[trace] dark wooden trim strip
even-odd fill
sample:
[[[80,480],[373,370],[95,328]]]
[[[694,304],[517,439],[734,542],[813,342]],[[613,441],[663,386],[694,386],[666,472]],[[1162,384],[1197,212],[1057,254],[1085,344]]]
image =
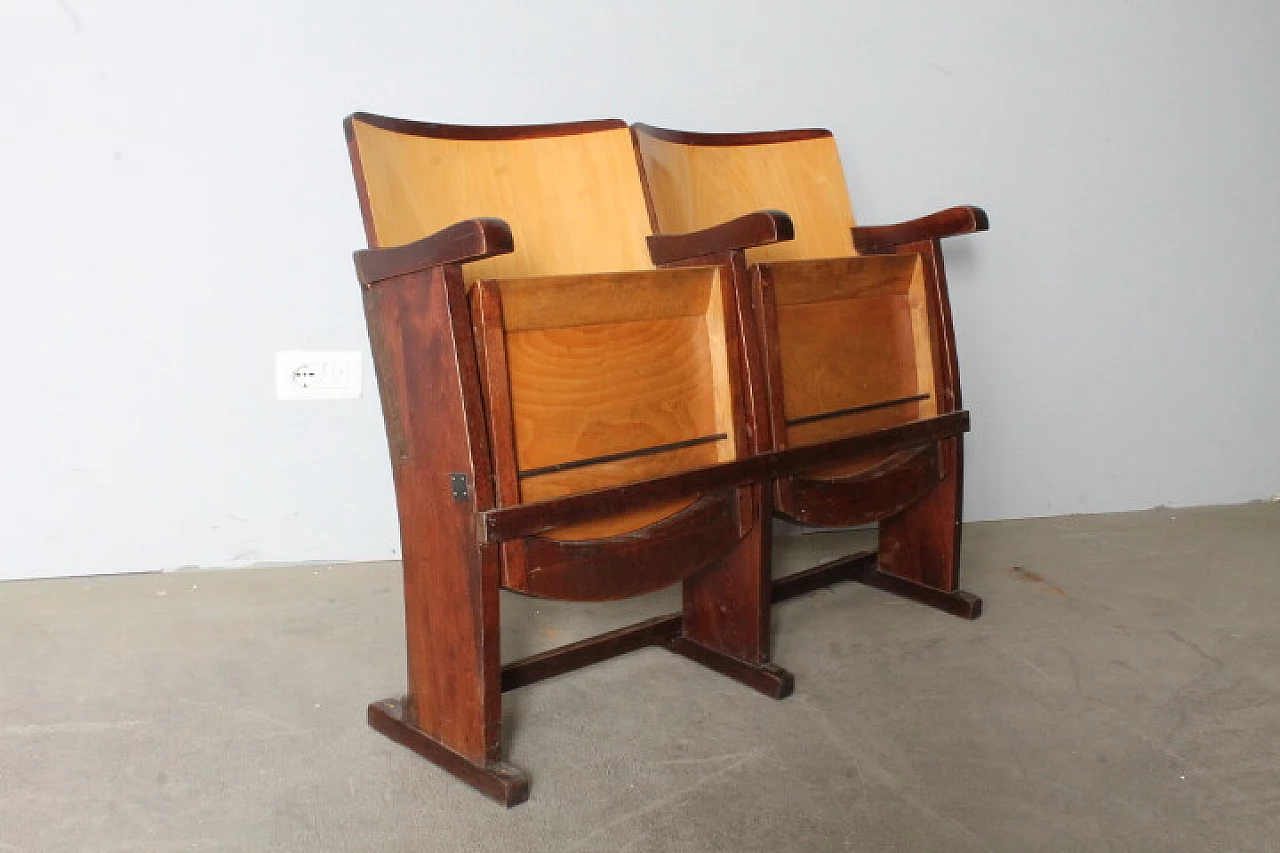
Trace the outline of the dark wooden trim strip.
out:
[[[957,206],[905,222],[880,226],[856,226],[852,228],[852,236],[856,250],[862,254],[891,252],[898,247],[920,241],[935,240],[947,237],[989,230],[989,218],[983,209],[973,206]]]
[[[514,248],[513,237],[509,226],[504,220],[493,218],[476,218],[456,223],[411,243],[402,246],[361,250],[353,253],[358,277],[363,286],[367,288],[381,281],[451,263],[464,263],[511,252]]]
[[[669,650],[746,685],[771,698],[782,699],[791,695],[794,689],[794,676],[787,670],[768,662],[752,663],[714,649],[688,637],[678,635],[671,638],[666,645]]]
[[[350,116],[343,123],[344,132],[363,223],[367,244],[371,248],[378,246],[364,171],[357,141]]]
[[[518,471],[518,479],[524,479],[588,467],[594,465],[653,455],[728,439],[728,433],[719,433],[666,444],[564,462],[532,469]]]
[[[870,571],[875,570],[879,554],[873,550],[845,556],[809,569],[778,578],[773,581],[772,600],[775,604],[842,582],[853,581]]]
[[[526,801],[529,795],[529,778],[524,772],[513,766],[499,761],[490,761],[479,764],[456,752],[417,727],[413,722],[404,701],[396,699],[385,699],[368,705],[367,718],[369,726],[393,741],[412,750],[490,798],[509,808]]]
[[[785,425],[790,426],[795,426],[855,414],[863,413],[929,399],[930,394],[919,394],[913,396],[853,407],[786,420]]]
[[[558,123],[505,126],[474,126],[415,121],[361,112],[356,112],[347,117],[344,123],[348,134],[352,133],[351,126],[355,121],[389,131],[409,135],[444,139],[486,141],[555,137],[627,128],[626,122],[620,119],[605,119]]]
[[[679,613],[654,618],[527,657],[503,666],[501,683],[503,692],[514,690],[542,680],[572,671],[649,646],[662,645],[679,633],[682,619]]]
[[[633,133],[647,136],[669,142],[688,145],[711,146],[732,146],[777,143],[831,137],[832,131],[822,128],[811,128],[771,131],[729,132],[703,132],[683,131],[658,127],[641,123],[632,124]]]
[[[969,413],[960,411],[829,442],[762,453],[747,459],[723,463],[607,489],[596,490],[544,501],[477,512],[479,538],[484,542],[499,542],[539,533],[554,527],[598,518],[641,504],[695,495],[709,490],[763,482],[796,473],[820,464],[833,463],[934,442],[959,435],[969,429]]]
[[[793,240],[795,235],[794,225],[788,213],[776,210],[759,210],[708,228],[693,232],[670,234],[656,234],[646,237],[652,263],[657,267],[685,260]]]

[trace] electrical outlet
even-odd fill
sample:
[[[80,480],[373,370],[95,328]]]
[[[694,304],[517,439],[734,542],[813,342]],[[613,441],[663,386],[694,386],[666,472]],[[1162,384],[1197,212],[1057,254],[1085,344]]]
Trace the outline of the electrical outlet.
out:
[[[361,397],[361,354],[357,351],[281,351],[276,354],[275,371],[277,398],[281,400],[326,399],[353,399]]]

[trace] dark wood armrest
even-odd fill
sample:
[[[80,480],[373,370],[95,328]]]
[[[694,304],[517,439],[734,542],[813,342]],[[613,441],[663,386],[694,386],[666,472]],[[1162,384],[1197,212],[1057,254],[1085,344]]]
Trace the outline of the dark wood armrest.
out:
[[[660,234],[647,237],[651,260],[656,266],[660,266],[699,257],[786,241],[794,238],[794,226],[790,217],[785,212],[774,210],[760,210],[700,231],[675,234]]]
[[[362,250],[355,252],[354,257],[358,278],[363,286],[368,287],[383,280],[445,264],[473,261],[513,251],[514,245],[510,228],[505,221],[494,218],[477,218],[456,223],[433,234],[403,246]]]
[[[855,226],[852,230],[854,243],[858,252],[865,254],[889,251],[898,246],[919,241],[936,239],[988,230],[989,224],[987,215],[981,208],[970,206],[957,206],[906,222],[882,226]]]

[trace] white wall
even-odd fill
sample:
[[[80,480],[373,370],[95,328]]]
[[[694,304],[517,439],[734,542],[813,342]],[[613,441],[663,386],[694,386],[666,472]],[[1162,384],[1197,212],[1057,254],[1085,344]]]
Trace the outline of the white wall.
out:
[[[0,11],[0,261],[4,414],[0,427],[0,578],[290,561],[386,558],[395,553],[397,528],[376,394],[355,402],[281,403],[273,400],[271,357],[278,348],[368,348],[349,253],[363,241],[339,120],[354,109],[449,122],[506,124],[612,116],[689,129],[727,130],[826,125],[837,133],[861,221],[890,222],[959,202],[985,205],[995,230],[947,244],[966,400],[973,413],[966,515],[979,519],[1241,501],[1280,493],[1280,455],[1272,426],[1280,420],[1280,285],[1270,252],[1280,233],[1280,99],[1280,5],[1258,2],[1073,2],[697,2],[693,0],[427,3],[393,0],[301,3],[54,0]]]

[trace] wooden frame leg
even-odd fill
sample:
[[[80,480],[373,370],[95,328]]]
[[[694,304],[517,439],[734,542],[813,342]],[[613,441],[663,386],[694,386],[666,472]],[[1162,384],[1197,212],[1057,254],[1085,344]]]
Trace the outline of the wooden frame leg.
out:
[[[367,712],[370,725],[508,807],[527,799],[529,786],[526,775],[500,761],[501,677],[499,614],[500,546],[479,544],[475,523],[476,511],[494,506],[481,408],[480,384],[462,275],[458,267],[437,267],[365,290],[365,305],[383,402],[401,530],[409,695],[373,703]]]
[[[437,547],[445,537],[438,537],[432,559],[420,559],[406,547],[405,568],[406,637],[409,655],[409,694],[402,699],[384,699],[368,705],[368,725],[393,740],[409,748],[508,808],[527,800],[529,793],[528,775],[500,760],[501,682],[498,611],[499,604],[498,555],[496,547],[451,549]]]
[[[959,560],[961,532],[962,456],[961,439],[945,440],[940,448],[944,475],[937,485],[919,501],[897,514],[883,519],[879,527],[879,558],[877,568],[856,578],[860,582],[909,598],[966,619],[977,619],[982,613],[982,599],[958,588]]]
[[[752,487],[750,491],[750,531],[730,556],[715,566],[684,581],[681,632],[667,641],[667,648],[727,676],[735,679],[772,698],[784,698],[792,693],[794,686],[793,674],[769,662],[771,599],[771,489]]]

